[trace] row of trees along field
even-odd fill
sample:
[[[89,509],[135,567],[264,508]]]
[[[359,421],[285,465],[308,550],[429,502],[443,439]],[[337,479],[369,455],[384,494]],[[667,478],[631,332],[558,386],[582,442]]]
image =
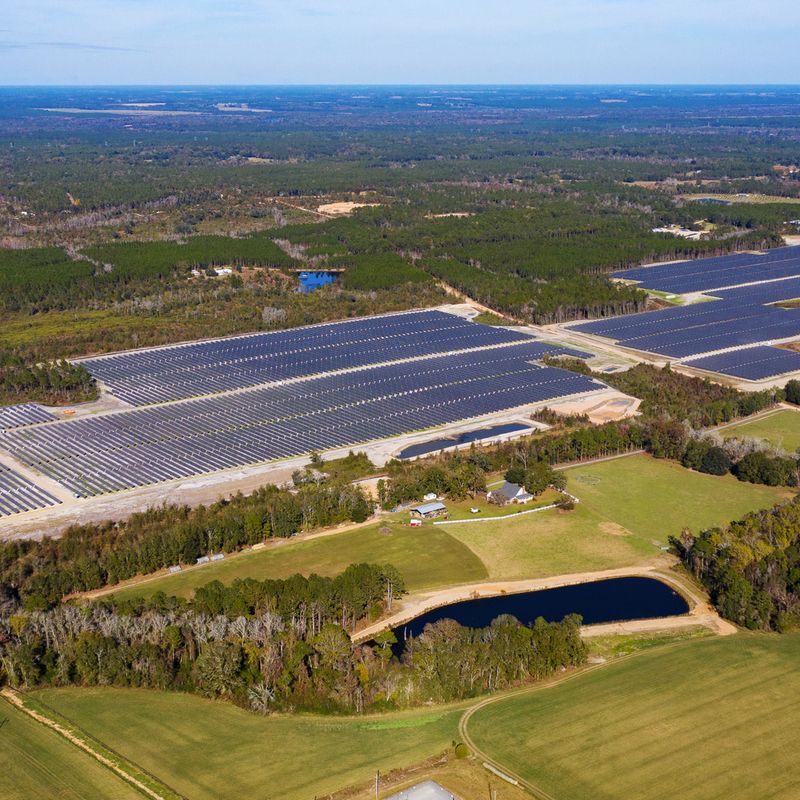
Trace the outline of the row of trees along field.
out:
[[[160,596],[145,604],[115,606],[113,601],[80,606],[64,605],[45,611],[21,610],[12,598],[0,595],[0,681],[22,689],[50,685],[115,685],[191,691],[227,699],[265,715],[275,709],[358,713],[455,700],[546,677],[563,668],[583,664],[587,651],[580,637],[580,617],[570,616],[560,623],[548,623],[540,618],[530,628],[505,615],[484,630],[467,629],[448,619],[428,626],[421,635],[407,642],[401,660],[393,655],[394,634],[386,632],[367,645],[353,646],[347,631],[367,616],[384,612],[388,597],[402,594],[402,579],[393,567],[358,563],[334,579],[296,576],[283,581],[241,581],[226,589],[214,584],[199,589],[193,604]]]
[[[268,484],[247,496],[238,494],[230,499],[191,509],[185,506],[164,505],[132,516],[123,522],[72,526],[59,538],[45,538],[40,541],[16,540],[0,543],[0,583],[10,587],[28,608],[46,608],[57,604],[66,595],[94,589],[176,564],[192,564],[199,557],[218,552],[229,552],[272,538],[286,538],[296,533],[348,521],[362,522],[372,514],[372,503],[360,488],[340,481],[320,485],[310,484],[294,492]]]

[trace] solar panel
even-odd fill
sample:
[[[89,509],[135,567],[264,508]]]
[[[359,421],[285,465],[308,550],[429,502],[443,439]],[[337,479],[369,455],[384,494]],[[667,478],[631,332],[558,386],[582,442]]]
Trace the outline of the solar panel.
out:
[[[23,404],[0,407],[0,430],[8,429],[26,426],[55,420],[56,417],[37,404],[32,404]]]
[[[750,282],[776,279],[800,274],[800,251],[795,247],[778,248],[759,254],[745,253],[625,270],[613,273],[615,278],[638,281],[646,288],[680,294],[730,287]]]
[[[15,430],[0,434],[0,443],[25,464],[59,482],[81,498],[164,481],[362,443],[567,396],[605,389],[605,385],[585,376],[539,364],[537,360],[554,346],[528,340],[527,342],[473,352],[443,355],[312,378],[222,395]]]
[[[300,377],[421,356],[529,340],[527,335],[507,328],[480,325],[455,315],[436,310],[385,315],[265,333],[166,347],[89,359],[80,362],[116,396],[134,406],[140,406],[207,395]]]
[[[19,474],[5,465],[0,464],[0,517],[48,507],[59,504],[61,501],[54,497]]]
[[[770,346],[756,346],[686,361],[687,365],[714,372],[748,380],[757,381],[800,370],[800,353]]]

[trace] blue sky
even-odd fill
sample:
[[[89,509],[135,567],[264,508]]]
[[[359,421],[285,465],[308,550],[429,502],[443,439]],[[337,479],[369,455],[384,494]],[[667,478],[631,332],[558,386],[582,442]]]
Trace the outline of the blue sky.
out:
[[[93,84],[490,83],[800,83],[800,3],[795,0],[420,0],[32,0],[9,1],[0,21],[0,84]]]

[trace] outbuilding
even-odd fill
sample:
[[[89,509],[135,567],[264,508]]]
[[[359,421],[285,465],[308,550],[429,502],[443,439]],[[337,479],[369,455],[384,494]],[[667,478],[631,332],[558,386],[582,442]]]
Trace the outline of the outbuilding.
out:
[[[437,501],[424,504],[411,509],[411,515],[413,519],[427,520],[439,518],[448,516],[448,510],[445,504]]]

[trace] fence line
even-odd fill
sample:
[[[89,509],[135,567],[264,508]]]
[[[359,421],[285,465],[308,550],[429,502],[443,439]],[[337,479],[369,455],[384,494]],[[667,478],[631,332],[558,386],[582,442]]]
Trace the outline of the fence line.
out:
[[[491,522],[499,520],[512,519],[521,516],[553,509],[559,507],[560,503],[553,503],[545,506],[525,510],[506,515],[489,517],[482,517],[454,520],[442,520],[434,521],[433,525],[465,524]],[[569,498],[576,504],[580,502],[578,498],[565,491],[561,493]]]

